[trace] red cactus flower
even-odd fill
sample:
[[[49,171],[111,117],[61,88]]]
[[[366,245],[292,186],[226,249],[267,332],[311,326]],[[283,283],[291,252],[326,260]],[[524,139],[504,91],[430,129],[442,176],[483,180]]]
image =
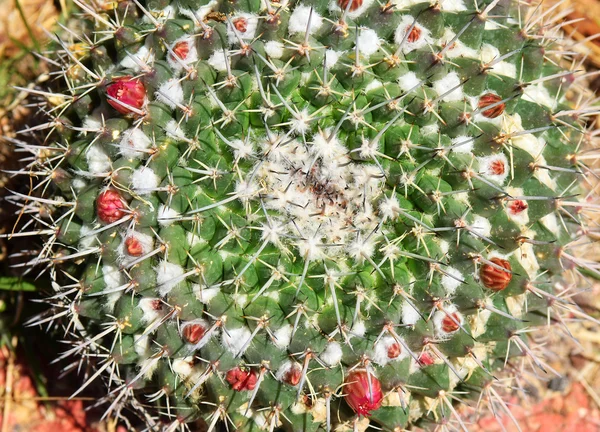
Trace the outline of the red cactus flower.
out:
[[[370,416],[370,412],[381,408],[383,397],[380,381],[373,375],[364,370],[358,370],[350,373],[345,380],[345,390],[346,394],[345,399],[348,405],[358,414],[362,416]]]
[[[226,375],[226,379],[227,381],[235,391],[250,391],[254,389],[256,385],[257,381],[257,377],[254,371],[249,369],[244,369],[237,367],[236,368],[229,370]]]
[[[197,344],[204,336],[206,332],[206,328],[203,325],[195,323],[191,323],[183,327],[182,334],[183,338],[190,344]]]
[[[125,214],[123,210],[125,209],[125,204],[120,194],[116,190],[109,189],[99,194],[99,195],[96,201],[96,209],[98,217],[102,222],[111,223],[115,222],[122,218]]]
[[[505,289],[510,283],[512,278],[511,267],[510,263],[506,260],[495,257],[489,261],[497,266],[486,263],[481,267],[480,276],[482,282],[484,286],[495,291],[500,291]]]
[[[133,112],[131,108],[139,110],[143,107],[146,95],[146,90],[143,84],[139,79],[128,76],[113,79],[113,82],[107,86],[107,93],[112,99],[108,98],[108,103],[121,114],[129,114]]]
[[[131,256],[138,257],[142,255],[143,253],[143,247],[140,241],[134,237],[130,237],[126,238],[125,243],[124,243],[127,254]]]

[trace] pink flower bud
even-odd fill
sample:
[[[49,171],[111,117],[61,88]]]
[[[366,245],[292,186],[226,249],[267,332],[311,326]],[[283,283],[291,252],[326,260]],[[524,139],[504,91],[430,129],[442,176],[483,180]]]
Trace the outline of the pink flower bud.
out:
[[[134,257],[138,257],[142,255],[143,253],[143,247],[140,241],[134,237],[130,237],[126,238],[125,243],[124,243],[127,254]]]
[[[226,375],[226,379],[227,381],[235,391],[249,391],[254,389],[256,385],[257,381],[257,377],[254,371],[249,369],[244,369],[237,367],[236,368],[229,370]]]
[[[125,214],[123,210],[126,207],[120,194],[116,190],[109,189],[99,194],[99,195],[96,201],[96,209],[98,217],[101,221],[109,224],[117,221],[122,218]]]
[[[191,344],[197,344],[204,336],[206,332],[206,328],[202,325],[197,323],[191,323],[184,326],[182,330],[182,334],[185,341]]]
[[[107,100],[110,105],[121,114],[128,114],[132,113],[131,107],[139,110],[143,107],[146,95],[146,90],[143,84],[139,79],[128,76],[113,79],[113,82],[107,86],[107,94],[112,98]]]
[[[357,370],[352,372],[345,378],[345,399],[348,405],[358,414],[364,416],[369,416],[371,411],[379,409],[382,403],[383,395],[380,382],[373,374],[369,374],[366,370]]]

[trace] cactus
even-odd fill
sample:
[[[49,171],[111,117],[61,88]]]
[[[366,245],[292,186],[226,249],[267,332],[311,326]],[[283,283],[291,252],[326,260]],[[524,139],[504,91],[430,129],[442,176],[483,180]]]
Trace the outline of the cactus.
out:
[[[48,87],[29,90],[49,121],[23,131],[23,137],[47,132],[41,141],[14,140],[14,144],[31,155],[20,174],[31,177],[31,194],[12,196],[26,216],[19,236],[33,236],[41,250],[23,253],[25,267],[50,274],[54,288],[48,312],[31,320],[31,324],[63,323],[71,345],[60,358],[76,357],[70,368],[84,374],[77,395],[95,381],[106,382],[105,414],[125,418],[126,409],[136,412],[150,430],[234,430],[343,431],[373,429],[398,431],[413,427],[467,430],[459,404],[489,406],[499,415],[509,411],[499,395],[513,383],[497,377],[518,376],[527,367],[552,373],[536,336],[569,317],[594,320],[568,300],[583,274],[597,275],[597,265],[578,256],[576,249],[590,232],[586,217],[596,208],[584,182],[594,155],[585,119],[598,111],[565,96],[581,84],[571,52],[564,50],[551,14],[514,1],[397,1],[384,4],[371,0],[233,1],[169,0],[75,3],[81,8],[74,25],[64,28],[46,55],[56,71]]]

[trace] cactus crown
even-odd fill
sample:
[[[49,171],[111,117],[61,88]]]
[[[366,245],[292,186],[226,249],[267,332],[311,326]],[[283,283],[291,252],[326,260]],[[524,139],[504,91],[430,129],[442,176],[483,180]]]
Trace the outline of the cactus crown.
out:
[[[479,397],[492,406],[499,392],[495,374],[507,364],[516,371],[522,361],[549,370],[530,338],[530,328],[569,313],[584,314],[560,298],[569,285],[564,270],[581,267],[596,272],[570,249],[586,231],[585,214],[593,205],[577,198],[586,165],[576,156],[587,144],[588,135],[580,120],[592,111],[572,107],[565,101],[566,88],[578,85],[572,72],[553,60],[554,34],[541,12],[529,15],[519,2],[445,0],[433,3],[410,0],[270,1],[128,0],[80,5],[78,32],[66,30],[50,60],[58,67],[59,91],[34,90],[49,117],[49,137],[40,145],[15,141],[34,156],[24,174],[39,178],[29,197],[13,196],[40,227],[34,234],[49,236],[39,255],[29,263],[48,270],[56,281],[51,311],[33,323],[64,320],[74,343],[66,353],[90,360],[98,372],[86,378],[81,390],[99,376],[106,376],[108,413],[119,415],[126,406],[136,410],[152,430],[186,428],[199,421],[213,431],[220,423],[230,430],[364,430],[370,426],[396,432],[412,425],[467,428],[454,407],[459,400]]]

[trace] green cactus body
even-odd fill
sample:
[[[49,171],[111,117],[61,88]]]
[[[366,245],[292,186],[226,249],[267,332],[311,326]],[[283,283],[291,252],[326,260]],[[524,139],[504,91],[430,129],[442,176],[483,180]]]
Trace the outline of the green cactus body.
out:
[[[454,407],[459,400],[487,396],[506,360],[522,358],[543,369],[547,367],[529,345],[528,329],[552,316],[566,268],[580,264],[567,248],[581,233],[582,204],[576,201],[583,165],[576,158],[586,134],[564,97],[570,74],[546,58],[548,43],[519,22],[527,11],[515,2],[474,3],[459,0],[434,3],[405,0],[384,4],[371,0],[276,2],[264,1],[136,0],[82,7],[81,37],[67,33],[52,60],[62,67],[60,93],[45,93],[52,132],[43,147],[20,143],[35,155],[31,170],[45,177],[24,207],[37,210],[50,238],[35,264],[49,267],[55,279],[54,315],[36,322],[62,317],[81,338],[66,355],[86,356],[110,383],[106,412],[116,416],[131,406],[144,417],[150,430],[228,426],[228,430],[351,431],[371,427],[392,431],[445,424],[467,430]]]

